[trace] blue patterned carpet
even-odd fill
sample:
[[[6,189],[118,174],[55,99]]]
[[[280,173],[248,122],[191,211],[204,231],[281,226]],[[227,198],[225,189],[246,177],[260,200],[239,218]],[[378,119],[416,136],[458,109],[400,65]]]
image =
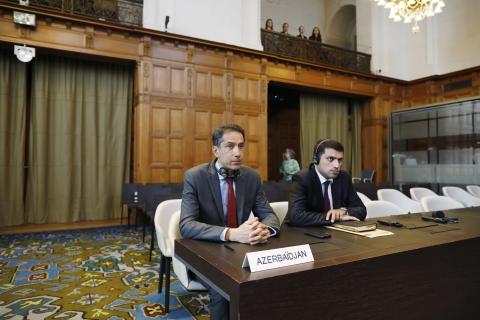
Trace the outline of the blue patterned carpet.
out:
[[[164,295],[158,293],[158,273],[159,255],[156,249],[152,262],[148,262],[149,246],[141,242],[141,233],[122,227],[61,232],[21,234],[0,237],[0,319],[107,319],[111,320],[130,319],[209,319],[207,308],[208,296],[206,292],[192,293],[185,290],[172,272],[171,284],[170,313],[164,314]]]

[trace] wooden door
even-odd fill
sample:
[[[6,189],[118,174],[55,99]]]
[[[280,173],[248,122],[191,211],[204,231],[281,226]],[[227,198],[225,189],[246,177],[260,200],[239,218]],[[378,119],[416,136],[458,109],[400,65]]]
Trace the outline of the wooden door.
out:
[[[293,92],[280,101],[276,101],[273,99],[269,99],[268,114],[268,180],[281,180],[282,177],[279,171],[280,166],[283,160],[282,155],[287,147],[295,150],[297,162],[301,163],[300,154],[300,124],[299,107],[298,92]]]

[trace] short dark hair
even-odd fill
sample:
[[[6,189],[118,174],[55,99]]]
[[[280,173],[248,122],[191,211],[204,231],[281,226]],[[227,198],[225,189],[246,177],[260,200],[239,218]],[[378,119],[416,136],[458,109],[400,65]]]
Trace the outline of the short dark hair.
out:
[[[319,139],[315,145],[313,153],[314,157],[317,157],[317,159],[320,159],[321,157],[325,152],[325,148],[330,148],[340,152],[344,152],[344,148],[342,144],[339,142],[335,140],[327,139],[321,139],[320,141]]]
[[[232,131],[236,132],[241,133],[244,140],[245,140],[245,133],[243,128],[238,125],[234,124],[228,124],[215,128],[212,134],[212,145],[219,147],[220,147],[221,142],[223,142],[223,137],[226,132],[230,132]]]

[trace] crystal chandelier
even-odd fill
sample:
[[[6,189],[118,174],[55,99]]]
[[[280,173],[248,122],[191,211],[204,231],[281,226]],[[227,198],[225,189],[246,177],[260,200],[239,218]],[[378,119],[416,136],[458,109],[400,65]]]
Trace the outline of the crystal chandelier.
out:
[[[442,9],[445,5],[444,1],[440,0],[374,0],[379,6],[383,6],[388,9],[390,9],[390,13],[389,17],[395,21],[403,21],[405,24],[414,21],[414,25],[411,30],[416,34],[419,30],[418,22],[423,20],[424,18],[433,16],[438,13],[442,12]]]

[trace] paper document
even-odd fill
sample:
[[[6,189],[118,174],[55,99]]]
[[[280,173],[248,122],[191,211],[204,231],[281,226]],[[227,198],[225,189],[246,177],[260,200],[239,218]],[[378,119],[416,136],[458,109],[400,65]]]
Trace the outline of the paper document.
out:
[[[372,230],[373,231],[358,232],[350,231],[342,229],[332,226],[325,226],[325,228],[327,228],[340,231],[349,233],[357,235],[364,236],[369,238],[373,238],[383,236],[393,235],[394,233],[392,232],[380,229]]]

